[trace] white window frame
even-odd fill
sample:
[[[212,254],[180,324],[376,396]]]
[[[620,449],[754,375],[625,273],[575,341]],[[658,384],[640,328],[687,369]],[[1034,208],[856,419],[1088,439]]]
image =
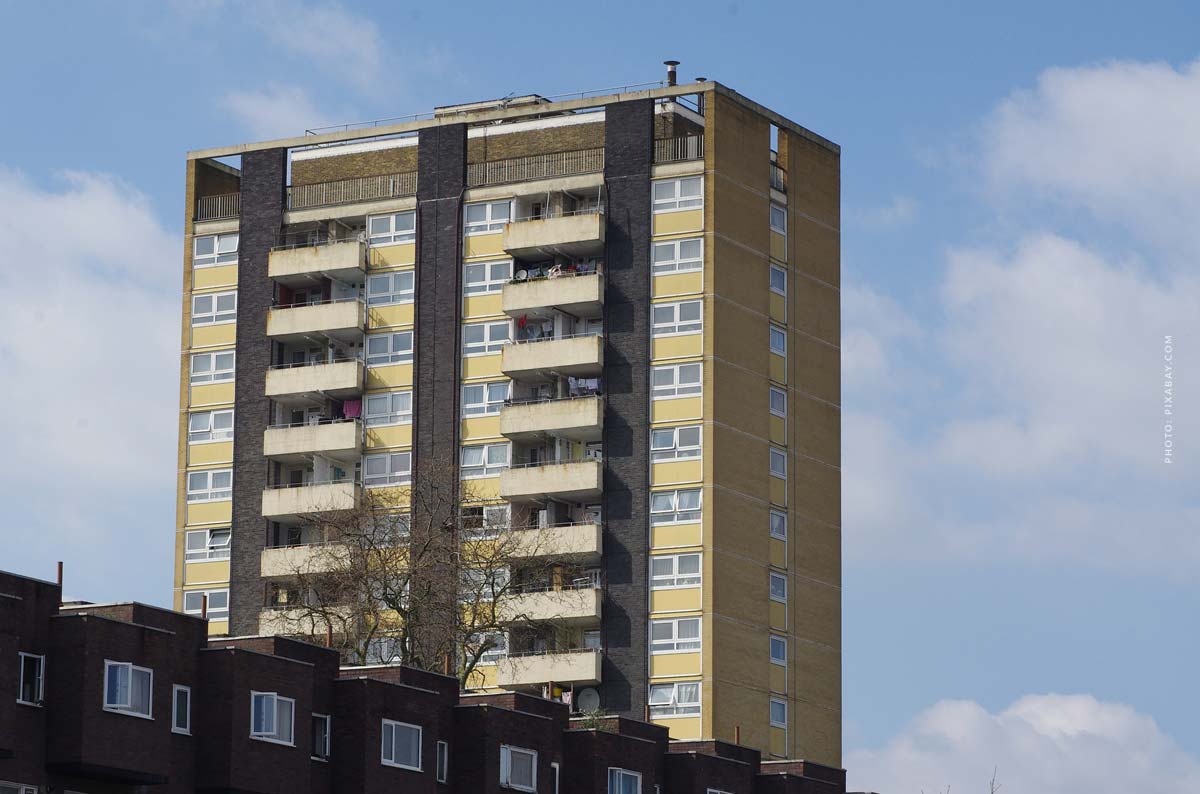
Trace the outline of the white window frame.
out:
[[[364,400],[364,424],[368,427],[379,427],[411,424],[413,417],[412,403],[413,399],[413,391],[409,389],[382,393],[366,394]],[[386,411],[380,412],[373,411],[386,399]],[[406,402],[407,410],[403,409]]]
[[[769,325],[769,348],[772,354],[787,356],[787,330],[771,322]]]
[[[367,221],[368,244],[373,247],[415,241],[416,212],[412,210],[368,216]],[[372,226],[381,221],[387,221],[387,231],[372,231]],[[410,226],[412,228],[401,228],[397,230],[401,225],[396,222],[401,218],[411,220],[411,224],[404,224],[405,227]]]
[[[464,236],[494,233],[502,231],[505,225],[512,220],[512,199],[507,199],[495,201],[475,202],[467,204],[463,207],[463,222]],[[484,207],[484,219],[480,221],[467,221],[468,210],[480,206]],[[497,218],[496,208],[501,206],[506,209],[503,218]]]
[[[623,794],[623,788],[622,783],[624,777],[632,777],[636,782],[636,794],[641,794],[642,775],[635,771],[614,767],[608,767],[608,790],[609,794]],[[618,785],[614,788],[614,775]]]
[[[478,322],[464,324],[463,329],[462,354],[463,358],[485,355],[499,354],[505,345],[510,344],[512,337],[512,320],[507,320],[497,321]],[[483,341],[468,343],[466,337],[468,329],[483,329]],[[498,340],[493,337],[493,331],[497,328],[502,328],[504,332],[504,338]]]
[[[236,370],[236,355],[234,350],[222,350],[209,352],[193,353],[190,358],[189,365],[189,385],[200,385],[233,381]],[[198,373],[195,366],[201,361],[207,361],[208,369]],[[218,368],[218,358],[224,358],[228,357],[229,365]]]
[[[130,663],[104,659],[104,674],[102,708],[106,711],[123,714],[144,719],[153,719],[153,670]],[[133,709],[132,703],[134,673],[147,675],[147,710],[144,712]],[[109,702],[109,682],[113,670],[125,670],[127,677],[127,685],[125,689],[125,699],[121,701]]]
[[[185,614],[201,615],[204,604],[203,597],[207,595],[207,620],[227,620],[229,615],[229,588],[216,588],[214,589],[188,590],[183,592],[183,610]],[[202,597],[200,602],[194,607],[187,607],[188,595],[198,594]],[[225,607],[213,606],[213,596],[223,596]]]
[[[786,699],[775,697],[769,698],[769,723],[771,727],[787,729],[788,711]],[[775,714],[775,706],[781,706],[783,710],[783,717],[782,721],[777,721]]]
[[[650,499],[651,506],[650,513],[650,525],[662,525],[688,523],[694,523],[701,520],[703,507],[703,489],[698,488],[684,488],[651,492]],[[693,493],[697,493],[697,506],[693,509],[679,510],[679,498],[681,493]],[[670,493],[672,506],[670,511],[654,509],[655,497]]]
[[[788,517],[786,511],[780,510],[772,507],[769,511],[769,533],[770,537],[781,540],[785,542],[788,540]],[[782,534],[777,530],[782,526]]]
[[[770,414],[786,419],[787,417],[787,394],[786,390],[775,386],[769,386],[769,401],[768,406]],[[782,411],[776,409],[775,400],[777,396],[781,398],[782,402]]]
[[[11,789],[16,794],[39,794],[41,789],[36,786],[29,785],[0,780],[0,786],[5,786]],[[66,791],[63,794],[74,794],[74,792]]]
[[[510,398],[512,384],[510,380],[488,381],[462,383],[461,413],[463,418],[498,415],[505,403]],[[476,402],[468,400],[468,390],[483,389],[483,402]],[[497,398],[495,392],[503,390],[503,395]]]
[[[232,440],[234,436],[234,409],[222,409],[220,410],[197,411],[188,413],[188,423],[187,436],[189,445],[198,444],[215,443]],[[214,429],[218,417],[229,416],[229,426],[227,430],[218,430]],[[205,417],[207,430],[193,430],[194,422]]]
[[[769,574],[769,597],[772,602],[787,604],[788,579],[786,575],[772,570]],[[782,585],[782,595],[777,594],[775,586],[777,583]]]
[[[771,264],[769,270],[769,291],[787,298],[787,270],[779,265]],[[775,276],[781,276],[783,284],[782,288],[776,287],[775,280]]]
[[[703,430],[702,425],[684,425],[675,427],[651,428],[651,462],[657,462],[687,460],[699,460],[702,456]],[[696,430],[697,440],[695,444],[680,445],[680,431],[691,431]],[[670,433],[670,446],[655,446],[655,442],[664,438]]]
[[[40,707],[43,703],[44,699],[46,659],[45,654],[36,654],[24,652],[18,652],[19,665],[18,674],[18,686],[16,702],[21,704]],[[37,659],[37,671],[35,681],[35,699],[31,701],[22,698],[26,683],[25,678],[25,659]]]
[[[423,751],[423,726],[387,719],[383,719],[381,725],[381,765],[414,771],[422,771]],[[396,760],[396,742],[398,729],[411,730],[416,730],[416,765],[407,764]],[[392,740],[390,749],[387,740],[387,730],[390,726],[392,730]]]
[[[771,202],[769,212],[769,226],[771,230],[780,234],[786,238],[787,234],[787,208],[783,205],[779,204],[775,202]],[[782,216],[782,225],[779,225],[780,216]]]
[[[186,472],[186,501],[190,503],[231,500],[232,496],[232,468],[227,468],[195,470]],[[213,482],[218,474],[229,474],[229,485],[225,487],[214,487]],[[192,477],[202,475],[206,478],[206,487],[193,489],[192,484]]]
[[[651,372],[652,400],[678,399],[699,396],[703,394],[703,362],[688,362],[687,363],[653,366]],[[660,372],[671,372],[671,384],[659,386],[654,385],[656,376]],[[698,377],[694,383],[690,381],[682,385],[680,379],[684,371],[691,372],[694,367]]]
[[[699,653],[702,648],[702,619],[698,616],[675,617],[677,618],[654,619],[650,621],[649,634],[650,651],[651,655],[664,655],[684,653]],[[681,623],[690,626],[694,623],[695,629],[695,637],[681,637]],[[670,637],[655,639],[655,628],[662,629],[669,629]]]
[[[372,274],[367,277],[365,291],[366,306],[371,307],[413,303],[415,299],[415,270],[407,269],[386,273]],[[388,284],[385,291],[373,292],[373,286],[384,283]],[[401,281],[408,282],[404,286]]]
[[[440,739],[436,744],[435,778],[438,783],[448,783],[449,755],[449,742]]]
[[[172,702],[171,733],[191,735],[191,687],[173,683],[172,690]],[[186,693],[185,711],[182,715],[184,724],[180,725],[179,697],[180,693]]]
[[[237,291],[223,291],[212,293],[197,293],[192,295],[190,324],[194,328],[235,323],[237,314]],[[197,312],[197,302],[207,298],[212,298],[212,307],[210,311],[204,312]],[[221,299],[230,297],[234,300],[232,308],[220,309],[218,305]]]
[[[648,702],[650,706],[650,716],[651,720],[697,716],[701,714],[702,704],[702,689],[701,680],[693,681],[659,682],[650,684]],[[685,686],[695,686],[696,700],[681,703],[679,699],[679,689]],[[655,703],[655,690],[661,692],[669,687],[670,693],[667,700]]]
[[[511,444],[507,442],[495,442],[495,443],[463,445],[460,450],[460,478],[465,479],[475,479],[498,476],[503,471],[509,468],[511,464]],[[478,465],[466,466],[465,460],[467,449],[482,449],[482,463]],[[492,449],[502,447],[506,450],[504,464],[491,463]]]
[[[769,634],[769,658],[772,664],[786,667],[788,656],[788,645],[787,638],[781,635],[775,634]],[[782,648],[782,655],[781,657],[776,654],[777,648]]]
[[[561,770],[559,762],[550,762],[551,770],[553,777],[553,794],[559,794],[560,790],[560,774]]]
[[[368,367],[388,366],[403,363],[411,363],[414,359],[414,333],[410,330],[366,335],[363,348],[365,358],[365,362]],[[387,350],[383,352],[371,353],[371,342],[380,340],[385,341]]]
[[[653,214],[701,209],[704,205],[704,178],[700,175],[689,176],[658,180],[654,180],[652,184]],[[683,188],[686,182],[687,186],[698,185],[699,191],[695,194],[683,195]],[[664,195],[660,197],[660,193],[667,193],[658,188],[671,186],[671,195]]]
[[[214,527],[205,529],[189,530],[185,531],[185,563],[204,562],[214,560],[229,559],[231,551],[231,527]],[[204,536],[203,550],[191,550],[191,539],[200,535]],[[213,538],[214,533],[224,533],[224,543],[214,544]]]
[[[679,554],[655,555],[650,556],[650,586],[651,590],[687,589],[701,587],[703,578],[702,557],[701,552],[688,552]],[[697,569],[696,574],[686,573],[680,573],[680,565],[682,558],[695,558]],[[666,574],[655,574],[654,569],[654,563],[661,563],[670,561],[671,572]]]
[[[411,475],[412,455],[410,451],[383,453],[364,456],[362,466],[362,480],[364,488],[393,487],[411,483]],[[368,466],[377,461],[383,461],[385,470],[382,474],[374,474],[368,473]],[[396,462],[401,465],[395,467]]]
[[[193,238],[193,248],[192,269],[198,269],[238,263],[239,235],[238,231],[219,234],[200,235]],[[213,254],[198,254],[201,240],[213,239]],[[232,248],[227,247],[230,240],[232,240]],[[226,245],[225,249],[221,250],[224,243]]]
[[[701,334],[703,330],[703,299],[692,299],[683,301],[655,303],[651,307],[651,318],[652,322],[651,333],[652,337],[657,338]],[[699,310],[699,316],[694,320],[681,320],[680,316],[685,306],[690,308],[694,306]],[[660,310],[671,310],[671,319],[667,321],[659,321],[656,316]]]
[[[787,476],[787,456],[786,451],[774,446],[769,446],[769,471],[772,477],[786,480]]]
[[[324,748],[317,748],[315,744],[316,737],[314,732],[312,738],[314,742],[313,752],[310,757],[314,760],[327,762],[330,756],[331,742],[331,716],[318,713],[311,713],[312,723],[322,722],[325,727],[324,740]]]
[[[505,284],[512,280],[513,274],[513,259],[504,259],[464,263],[463,268],[463,297],[469,297],[500,292]],[[484,278],[478,281],[470,281],[467,274],[475,268],[483,268]],[[503,267],[504,273],[498,277],[494,271],[497,266]]]
[[[261,741],[290,746],[295,746],[295,700],[281,695],[275,692],[264,692],[251,690],[250,738]],[[264,726],[259,730],[255,730],[254,719],[255,703],[260,698],[271,705],[270,709],[263,712],[270,715],[270,727]],[[280,703],[290,704],[288,739],[281,738]]]
[[[537,792],[537,769],[538,751],[502,744],[500,750],[500,785],[517,791],[532,792]],[[511,778],[511,758],[514,753],[530,756],[531,760],[532,779],[530,783],[514,783]]]
[[[704,243],[702,237],[655,241],[652,245],[651,259],[653,276],[702,271],[704,262]],[[690,249],[693,243],[697,244],[698,251],[695,256],[683,254],[684,243]],[[663,258],[659,257],[670,249],[670,255]]]

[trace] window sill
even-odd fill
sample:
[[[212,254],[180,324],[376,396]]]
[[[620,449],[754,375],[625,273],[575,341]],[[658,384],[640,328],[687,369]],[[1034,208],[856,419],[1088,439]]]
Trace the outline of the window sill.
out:
[[[23,706],[40,709],[44,707],[44,702],[35,702],[25,701],[17,697],[16,703]]]
[[[313,761],[323,763],[329,763],[329,757],[314,756],[310,756],[310,760]]]
[[[183,736],[192,736],[190,730],[185,730],[176,728],[172,728],[170,733]]]
[[[700,391],[694,393],[667,395],[652,395],[652,401],[662,401],[688,398],[701,397],[703,393]]]
[[[119,708],[108,706],[103,706],[102,710],[109,713],[122,715],[152,721],[155,719],[150,715]]]
[[[276,745],[288,747],[296,747],[294,741],[285,741],[268,737],[251,735],[249,738],[253,740]]]
[[[421,772],[424,770],[419,766],[410,766],[384,760],[381,760],[381,765],[388,768],[399,769],[407,771]]]

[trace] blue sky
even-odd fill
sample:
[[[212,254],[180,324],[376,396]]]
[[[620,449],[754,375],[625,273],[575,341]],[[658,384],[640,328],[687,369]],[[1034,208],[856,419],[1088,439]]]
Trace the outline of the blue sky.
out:
[[[0,134],[0,228],[9,244],[1,257],[0,376],[16,405],[0,422],[12,454],[0,467],[0,496],[7,508],[0,567],[52,577],[54,560],[66,559],[69,595],[169,599],[183,154],[190,149],[303,132],[305,127],[422,112],[436,105],[533,91],[547,95],[660,79],[664,58],[681,59],[681,79],[715,78],[843,145],[845,669],[846,743],[852,783],[882,791],[981,790],[995,764],[1010,787],[1047,792],[1200,790],[1200,725],[1194,718],[1200,549],[1196,419],[1187,415],[1199,336],[1196,215],[1200,208],[1200,78],[1195,40],[1200,11],[1188,3],[886,4],[777,3],[607,4],[604,11],[566,11],[562,3],[444,4],[413,10],[392,3],[208,2],[75,4],[69,15],[44,4],[5,4],[8,38],[0,56],[8,109]],[[1170,334],[1176,359],[1175,463],[1162,464],[1163,336]]]

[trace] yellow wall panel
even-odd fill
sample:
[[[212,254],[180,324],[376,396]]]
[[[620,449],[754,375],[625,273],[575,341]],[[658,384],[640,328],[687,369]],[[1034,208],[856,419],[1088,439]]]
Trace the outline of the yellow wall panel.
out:
[[[500,496],[499,477],[485,477],[485,478],[462,479],[462,489],[464,497],[471,500],[497,500]]]
[[[772,353],[769,356],[769,375],[771,379],[782,384],[787,384],[787,362],[785,357]]]
[[[468,680],[469,687],[474,688],[496,688],[497,666],[489,664],[490,665],[480,665],[475,668]]]
[[[702,418],[702,396],[652,401],[651,416],[651,422],[668,422]]]
[[[184,570],[185,584],[192,585],[206,585],[215,583],[220,584],[230,582],[230,564],[228,560],[221,561],[199,562],[191,562],[185,563]]]
[[[238,276],[237,265],[226,265],[214,267],[202,268],[193,270],[193,290],[199,290],[236,285]]]
[[[786,251],[787,247],[786,236],[772,230],[770,233],[770,256],[777,261],[782,263],[787,261],[786,256]]]
[[[701,230],[703,226],[703,209],[696,209],[654,214],[653,219],[653,235],[668,235]]]
[[[501,233],[474,235],[465,237],[463,247],[464,257],[469,258],[487,256],[503,256],[505,253],[502,245],[503,237]]]
[[[194,407],[230,403],[234,401],[234,383],[231,381],[213,384],[199,384],[190,386],[190,405]]]
[[[692,294],[704,292],[703,273],[699,271],[682,273],[656,275],[653,280],[653,297],[658,298],[675,296],[683,294]]]
[[[191,328],[191,347],[232,346],[236,341],[236,323],[225,323],[217,325],[205,325]]]
[[[781,568],[787,568],[787,544],[782,540],[775,538],[769,538],[769,563],[774,566]]]
[[[222,442],[188,444],[188,464],[194,466],[207,465],[232,462],[233,454],[233,442],[229,441]]]
[[[214,620],[209,621],[208,632],[209,636],[224,635],[228,635],[229,631],[229,624],[228,620]]]
[[[366,368],[367,389],[374,389],[402,387],[411,387],[413,383],[413,364],[393,364],[391,365]]]
[[[771,442],[779,445],[786,446],[787,442],[787,420],[783,417],[776,416],[772,414],[769,418],[769,433]]]
[[[232,516],[232,504],[230,500],[208,502],[188,503],[186,522],[188,526],[207,524],[230,524]]]
[[[414,303],[402,303],[371,307],[368,311],[368,329],[373,329],[398,326],[410,326],[414,324]]]
[[[673,612],[698,610],[702,608],[702,588],[698,587],[660,590],[652,590],[650,596],[650,608],[652,612]]]
[[[662,359],[699,356],[703,354],[703,335],[698,333],[678,336],[659,337],[652,339],[652,359]]]
[[[700,675],[702,666],[702,654],[698,653],[663,654],[650,655],[650,677],[668,677],[691,676]]]
[[[771,292],[769,296],[769,311],[771,319],[783,324],[787,324],[787,314],[786,307],[787,301],[786,297],[775,292]]]
[[[703,479],[703,464],[701,460],[690,460],[686,461],[662,462],[653,463],[651,467],[651,485],[659,485],[699,482]]]
[[[771,691],[777,693],[787,693],[787,670],[786,666],[770,663],[769,682]]]
[[[787,605],[776,601],[770,601],[769,606],[769,618],[770,626],[774,629],[786,631],[788,627],[787,614]]]
[[[786,480],[771,476],[769,479],[769,498],[772,503],[782,506],[787,506],[788,490]]]
[[[787,733],[785,729],[774,727],[770,727],[770,753],[775,756],[782,757],[787,757],[789,754],[787,748]]]
[[[653,548],[670,548],[702,545],[702,526],[700,522],[695,523],[651,526],[651,544]]]
[[[402,424],[377,427],[369,427],[366,431],[366,445],[367,449],[376,448],[386,448],[412,446],[412,424]]]
[[[502,298],[500,293],[468,296],[463,298],[463,319],[485,318],[502,314]]]
[[[700,717],[685,717],[681,718],[658,719],[652,721],[669,729],[669,738],[673,740],[692,740],[701,738],[702,728]]]
[[[461,425],[461,435],[463,439],[487,439],[500,437],[500,419],[498,415],[494,416],[475,417],[463,419]]]
[[[462,379],[481,378],[496,378],[502,376],[501,368],[502,356],[497,354],[466,357],[462,359]]]
[[[368,259],[369,267],[373,269],[380,268],[401,267],[415,264],[415,243],[401,243],[370,248]]]

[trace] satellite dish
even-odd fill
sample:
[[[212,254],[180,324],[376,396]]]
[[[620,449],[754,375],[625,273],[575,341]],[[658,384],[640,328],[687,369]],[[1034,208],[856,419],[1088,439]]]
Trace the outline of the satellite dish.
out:
[[[578,691],[575,698],[575,703],[578,711],[585,713],[599,711],[601,703],[600,697],[596,689],[588,687]]]
[[[528,272],[523,269],[517,271],[514,276],[515,281],[525,281],[528,277]]]

